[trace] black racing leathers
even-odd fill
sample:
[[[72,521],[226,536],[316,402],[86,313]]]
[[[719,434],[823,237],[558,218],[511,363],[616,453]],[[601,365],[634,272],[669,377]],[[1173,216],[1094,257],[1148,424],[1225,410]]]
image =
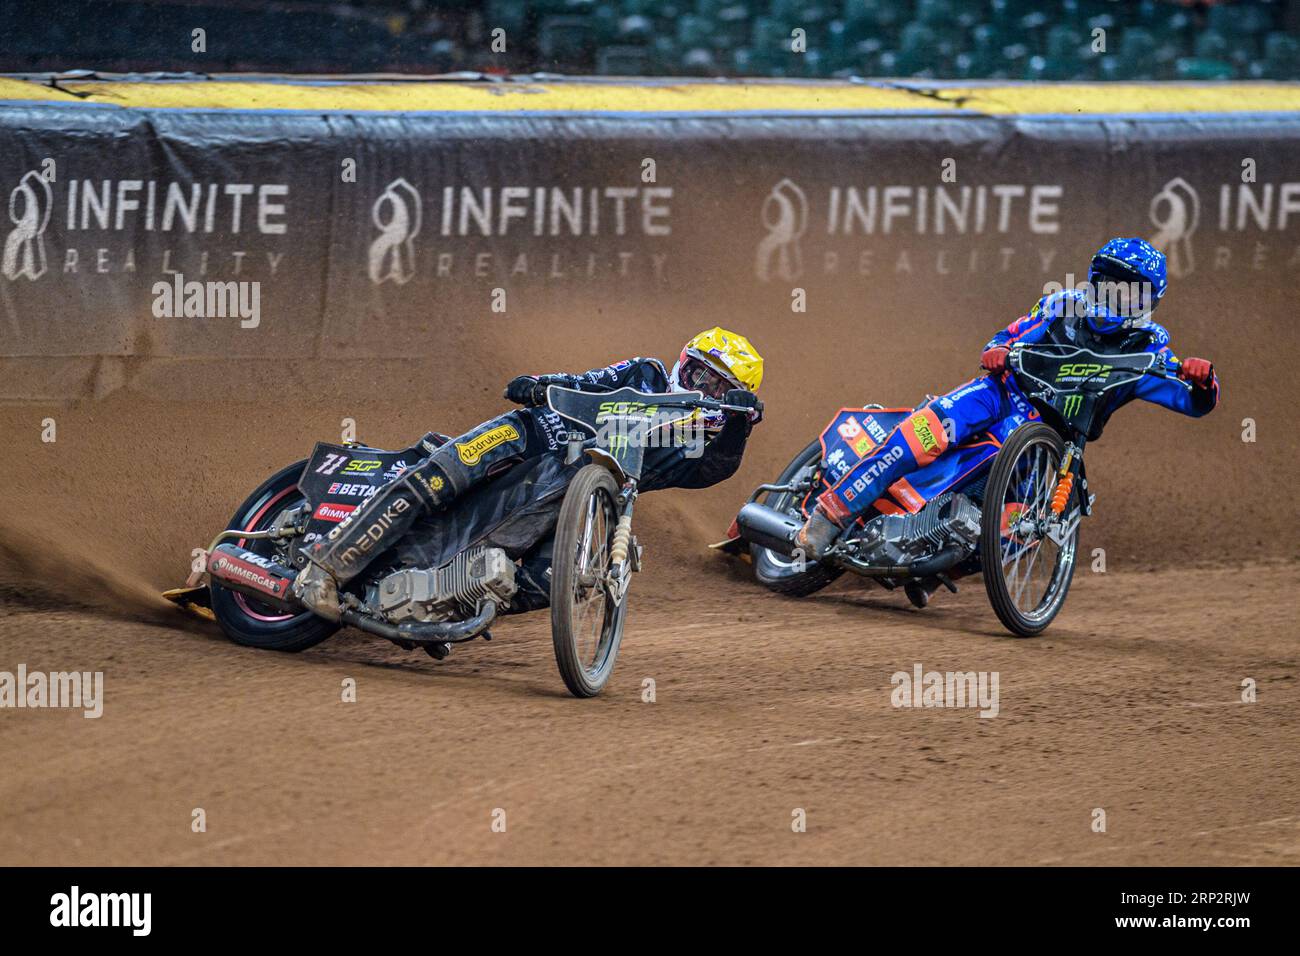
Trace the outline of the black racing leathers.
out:
[[[698,489],[712,486],[732,476],[739,467],[752,425],[747,415],[726,416],[725,423],[700,446],[692,443],[646,448],[639,488],[644,492],[676,487]],[[580,374],[557,374],[537,376],[541,384],[554,384],[586,391],[605,391],[628,387],[647,393],[660,393],[670,390],[668,375],[662,362],[657,359],[637,357]]]
[[[470,488],[519,463],[541,455],[562,452],[569,435],[563,420],[548,408],[529,407],[505,413],[444,444],[384,487],[309,552],[310,559],[342,584],[359,574],[372,560],[398,541],[426,509],[444,509]],[[736,472],[752,425],[747,415],[728,416],[722,427],[701,442],[647,448],[639,488],[647,492],[671,487],[704,488],[724,480]],[[668,375],[658,359],[635,358],[577,375],[539,375],[539,381],[592,392],[630,387],[646,393],[668,391]]]

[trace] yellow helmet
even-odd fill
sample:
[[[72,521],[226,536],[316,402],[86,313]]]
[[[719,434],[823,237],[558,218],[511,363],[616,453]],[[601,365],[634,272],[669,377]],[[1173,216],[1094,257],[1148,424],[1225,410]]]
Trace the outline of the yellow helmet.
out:
[[[670,381],[675,388],[687,390],[702,390],[697,376],[691,374],[695,362],[700,362],[725,379],[732,387],[757,392],[763,378],[764,360],[746,337],[715,326],[695,336],[684,347],[670,375]]]

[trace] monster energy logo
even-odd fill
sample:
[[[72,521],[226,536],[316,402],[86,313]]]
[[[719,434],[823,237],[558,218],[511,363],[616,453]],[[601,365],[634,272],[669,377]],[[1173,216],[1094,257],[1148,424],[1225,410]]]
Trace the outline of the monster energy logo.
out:
[[[1062,411],[1063,415],[1067,417],[1073,416],[1081,410],[1082,402],[1082,395],[1075,394],[1066,396],[1064,400]]]
[[[610,437],[609,448],[615,457],[620,459],[625,457],[629,443],[629,437],[625,434],[616,434]]]

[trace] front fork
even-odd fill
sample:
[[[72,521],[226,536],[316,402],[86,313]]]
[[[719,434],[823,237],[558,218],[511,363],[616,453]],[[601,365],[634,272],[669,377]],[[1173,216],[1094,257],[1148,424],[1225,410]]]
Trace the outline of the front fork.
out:
[[[636,478],[627,477],[620,491],[617,502],[621,509],[611,547],[609,563],[603,583],[608,595],[617,603],[621,602],[629,587],[632,574],[641,569],[642,546],[637,542],[632,530],[632,517],[638,491]],[[574,437],[567,443],[565,464],[573,464],[580,460],[584,446],[582,439]]]
[[[1089,494],[1082,458],[1083,441],[1066,443],[1060,467],[1055,471],[1055,482],[1046,512],[1037,511],[1037,507],[1025,510],[1011,527],[1012,533],[1031,541],[1049,538],[1062,545],[1068,539],[1083,516],[1090,514],[1092,498]],[[1080,506],[1078,512],[1065,512],[1077,479],[1079,484]]]
[[[1064,515],[1077,480],[1079,484],[1079,497],[1081,514],[1086,516],[1091,514],[1091,506],[1094,496],[1089,494],[1088,484],[1084,467],[1083,451],[1086,440],[1082,436],[1076,441],[1070,441],[1066,443],[1061,464],[1057,472],[1055,488],[1050,503],[1050,511],[1057,520]]]
[[[637,494],[636,480],[630,477],[623,486],[618,499],[621,511],[611,546],[609,569],[606,576],[606,586],[610,596],[616,603],[621,603],[630,584],[632,574],[641,569],[642,546],[638,543],[632,531],[632,517]]]
[[[1066,445],[1060,468],[1058,469],[1056,485],[1051,499],[1050,508],[1053,515],[1059,518],[1063,514],[1071,496],[1078,469],[1076,462],[1082,462],[1082,448],[1071,441]]]

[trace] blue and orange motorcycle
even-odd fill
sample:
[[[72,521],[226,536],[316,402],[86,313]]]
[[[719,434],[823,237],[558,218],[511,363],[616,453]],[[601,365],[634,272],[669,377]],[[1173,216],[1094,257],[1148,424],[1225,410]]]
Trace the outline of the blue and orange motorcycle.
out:
[[[1093,501],[1084,467],[1084,449],[1109,392],[1144,375],[1177,377],[1150,352],[1105,356],[1075,346],[1019,345],[1013,348],[1007,361],[1019,391],[1032,407],[1027,421],[1001,437],[987,431],[951,448],[935,461],[898,482],[846,529],[821,561],[806,560],[793,541],[821,492],[831,487],[915,410],[874,405],[840,409],[818,438],[798,453],[774,482],[758,487],[738,515],[722,548],[735,553],[748,546],[756,579],[773,591],[797,597],[813,594],[848,570],[874,580],[888,589],[902,587],[912,603],[922,608],[939,585],[956,592],[955,578],[982,571],[989,600],[1002,623],[1016,636],[1034,636],[1044,631],[1062,608],[1075,568],[1080,519],[1091,513]]]

